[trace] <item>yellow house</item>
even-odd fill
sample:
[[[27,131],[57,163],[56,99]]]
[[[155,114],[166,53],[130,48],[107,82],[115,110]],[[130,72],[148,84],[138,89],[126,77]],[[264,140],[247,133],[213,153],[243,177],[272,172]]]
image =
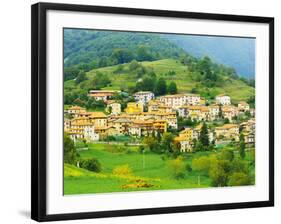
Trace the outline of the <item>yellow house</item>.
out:
[[[179,137],[186,138],[184,139],[192,140],[193,138],[193,129],[189,128],[186,128],[179,133]]]
[[[72,106],[67,110],[67,114],[68,113],[72,115],[78,114],[81,113],[86,112],[86,109],[79,106]]]
[[[91,112],[91,115],[89,117],[90,121],[96,126],[94,127],[106,127],[107,125],[107,116],[102,112]]]
[[[189,128],[186,128],[180,132],[179,135],[180,136],[175,137],[174,141],[179,143],[180,145],[180,151],[183,152],[192,152],[193,148],[192,150],[193,143],[192,141],[194,137],[193,129]]]
[[[232,119],[233,117],[238,115],[239,112],[237,107],[229,105],[230,106],[223,106],[222,109],[222,113],[224,118],[228,118],[230,122],[231,120],[232,122]]]
[[[164,105],[159,105],[158,110],[160,113],[172,113],[173,111],[172,107]]]
[[[159,100],[150,100],[148,103],[148,112],[157,112],[159,109],[159,105],[161,104]]]
[[[251,145],[255,144],[255,136],[254,132],[249,132],[245,131],[244,133],[243,131],[244,139],[245,143],[247,144],[251,144]]]
[[[215,120],[217,117],[218,119],[220,108],[218,105],[210,105],[209,107],[208,105],[209,113],[209,119],[211,120]]]
[[[143,104],[141,103],[129,102],[127,105],[126,109],[125,107],[125,111],[127,114],[138,113],[143,112]]]
[[[67,132],[70,128],[71,123],[70,119],[64,118],[64,131],[66,131]]]
[[[99,140],[99,135],[95,132],[95,128],[93,123],[90,122],[89,118],[85,118],[81,117],[82,118],[75,118],[70,121],[70,125],[67,131],[73,140],[75,140],[79,138],[95,141]]]
[[[156,120],[153,122],[153,126],[154,130],[158,131],[162,133],[167,132],[167,122],[164,120]]]
[[[129,128],[132,123],[132,121],[128,119],[124,118],[119,118],[119,119],[112,121],[112,125],[116,130],[117,135],[129,134],[128,133]]]
[[[244,112],[251,110],[250,109],[250,108],[249,104],[243,101],[241,102],[239,102],[238,105],[238,110]]]
[[[215,129],[215,133],[217,140],[232,140],[239,141],[239,126],[236,124],[226,124],[220,127],[216,127]]]
[[[195,105],[197,106],[189,106],[187,107],[188,113],[187,117],[190,117],[191,119],[204,120],[208,120],[209,116],[209,111],[208,107],[199,105]]]

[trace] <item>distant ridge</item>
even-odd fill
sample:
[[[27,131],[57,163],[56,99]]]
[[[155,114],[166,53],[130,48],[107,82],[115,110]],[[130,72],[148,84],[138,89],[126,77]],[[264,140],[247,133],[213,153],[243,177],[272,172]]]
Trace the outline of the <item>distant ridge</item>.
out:
[[[247,78],[255,78],[255,39],[251,38],[228,37],[206,36],[184,35],[175,35],[170,34],[166,35],[161,35],[176,44],[183,49],[188,53],[196,57],[208,56],[216,62],[222,64],[227,65],[234,68],[240,76]]]

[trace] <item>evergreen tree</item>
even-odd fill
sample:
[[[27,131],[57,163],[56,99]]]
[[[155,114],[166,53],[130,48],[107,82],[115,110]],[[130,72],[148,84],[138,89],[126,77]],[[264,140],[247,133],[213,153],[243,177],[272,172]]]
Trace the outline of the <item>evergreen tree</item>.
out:
[[[156,137],[159,144],[161,141],[161,135],[160,131],[157,131],[157,134]]]
[[[171,94],[176,94],[177,92],[177,86],[175,82],[171,82],[168,87],[168,92]]]
[[[243,160],[245,157],[245,148],[246,146],[245,145],[244,136],[241,132],[240,136],[239,151],[240,156]]]
[[[77,77],[76,78],[75,83],[77,84],[81,83],[81,82],[86,80],[87,79],[85,71],[81,70],[80,70]]]
[[[219,105],[219,110],[218,117],[222,119],[223,118],[222,107],[223,106]]]
[[[160,78],[157,83],[156,86],[156,94],[159,95],[165,95],[167,91],[167,87],[166,82],[163,78]]]
[[[209,139],[208,132],[208,128],[205,122],[204,122],[201,129],[200,133],[199,140],[204,147],[207,148],[209,145]]]

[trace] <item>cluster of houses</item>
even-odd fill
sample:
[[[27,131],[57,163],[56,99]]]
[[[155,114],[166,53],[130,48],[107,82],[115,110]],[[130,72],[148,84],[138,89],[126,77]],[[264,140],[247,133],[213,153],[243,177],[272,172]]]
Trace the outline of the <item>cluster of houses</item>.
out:
[[[250,108],[246,102],[241,102],[236,106],[232,105],[230,97],[225,95],[218,95],[215,100],[215,103],[207,106],[203,98],[196,94],[180,94],[160,96],[156,99],[154,93],[149,91],[142,91],[138,92],[133,95],[135,101],[127,103],[126,108],[122,112],[121,104],[116,101],[112,100],[112,96],[119,92],[104,90],[91,90],[88,95],[98,100],[102,100],[107,104],[106,113],[102,112],[91,112],[79,106],[73,106],[65,110],[65,114],[64,125],[65,132],[69,134],[73,140],[80,139],[85,139],[89,141],[96,141],[101,140],[109,136],[128,135],[138,137],[159,133],[164,133],[171,129],[178,130],[178,117],[195,119],[198,121],[215,121],[220,115],[232,122],[233,118],[241,113],[249,112],[254,118],[254,109]],[[255,140],[255,120],[252,118],[246,122],[239,124],[227,124],[209,130],[209,139],[217,143],[231,141],[239,141],[240,132],[244,133],[246,143],[253,144]],[[179,133],[179,135],[174,140],[180,144],[180,148],[182,152],[192,151],[194,139],[198,139],[201,128],[201,124],[194,128],[187,127]]]

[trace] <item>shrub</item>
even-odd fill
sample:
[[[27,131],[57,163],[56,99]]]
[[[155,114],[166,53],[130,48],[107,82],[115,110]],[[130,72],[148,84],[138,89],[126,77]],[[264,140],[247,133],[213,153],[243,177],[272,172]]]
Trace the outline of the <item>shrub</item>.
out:
[[[119,166],[118,166],[114,168],[112,172],[114,175],[123,176],[132,176],[133,173],[131,169],[128,164],[123,165]]]
[[[86,159],[81,161],[80,163],[80,167],[86,169],[90,171],[97,172],[101,172],[101,166],[100,162],[96,159],[94,158],[90,158],[92,159]]]
[[[228,150],[226,149],[222,151],[220,157],[221,155],[221,159],[230,160],[228,161],[233,161],[234,157],[234,152],[232,150]]]
[[[232,174],[229,178],[228,185],[231,186],[237,186],[250,185],[251,183],[250,177],[245,173],[241,172],[236,172]]]
[[[190,164],[187,163],[185,166],[186,171],[191,172],[192,172],[192,168]]]
[[[186,166],[182,158],[181,157],[177,157],[179,158],[169,161],[169,165],[172,171],[173,175],[176,178],[174,179],[179,179],[184,178],[186,169]]]

